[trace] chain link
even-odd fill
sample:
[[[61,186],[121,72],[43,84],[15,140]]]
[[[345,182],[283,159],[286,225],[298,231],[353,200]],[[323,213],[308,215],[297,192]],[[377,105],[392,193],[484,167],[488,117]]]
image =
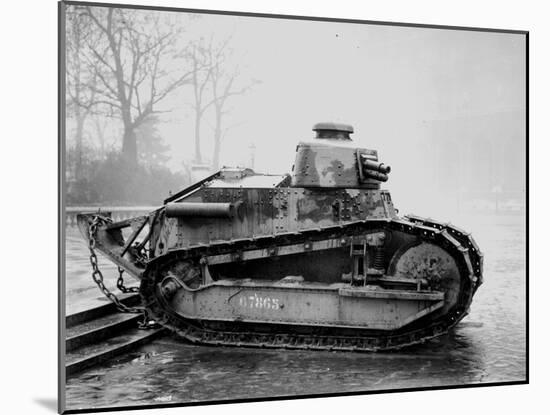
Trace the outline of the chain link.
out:
[[[149,319],[146,308],[142,307],[130,307],[121,302],[119,298],[105,286],[103,274],[99,268],[97,256],[95,252],[96,242],[96,233],[99,225],[110,222],[107,219],[95,214],[90,224],[88,230],[88,246],[90,253],[89,259],[92,267],[92,277],[94,281],[103,294],[113,303],[120,312],[138,314],[142,314],[143,318],[138,324],[139,329],[149,329],[157,325]],[[124,293],[134,293],[139,292],[139,287],[125,287],[123,276],[124,270],[118,266],[119,275],[117,282],[117,288]]]
[[[140,288],[136,286],[132,287],[126,287],[124,284],[124,280],[123,276],[125,270],[120,267],[118,267],[119,276],[117,280],[117,288],[123,293],[138,293]]]

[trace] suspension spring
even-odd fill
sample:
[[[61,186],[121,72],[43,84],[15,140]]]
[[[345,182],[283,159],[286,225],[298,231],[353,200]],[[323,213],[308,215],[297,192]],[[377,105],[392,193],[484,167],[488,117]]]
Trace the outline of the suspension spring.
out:
[[[383,270],[384,268],[384,247],[382,246],[376,246],[375,249],[373,265],[375,269],[379,270]]]

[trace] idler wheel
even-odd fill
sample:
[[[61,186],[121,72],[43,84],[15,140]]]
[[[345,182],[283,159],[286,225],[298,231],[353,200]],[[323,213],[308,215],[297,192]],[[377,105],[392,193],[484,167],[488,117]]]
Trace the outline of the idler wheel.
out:
[[[461,277],[459,267],[455,259],[445,250],[439,246],[429,242],[421,242],[404,246],[397,251],[390,262],[389,269],[389,274],[396,277],[426,281],[430,290],[440,291],[445,293],[445,304],[440,312],[445,313],[457,304],[459,297],[461,285]]]

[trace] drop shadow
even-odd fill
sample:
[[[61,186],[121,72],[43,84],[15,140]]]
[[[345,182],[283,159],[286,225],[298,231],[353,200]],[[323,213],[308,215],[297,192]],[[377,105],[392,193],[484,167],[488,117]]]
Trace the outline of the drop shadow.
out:
[[[34,398],[34,402],[35,402],[41,406],[55,413],[57,413],[58,408],[57,405],[57,399],[53,398]]]

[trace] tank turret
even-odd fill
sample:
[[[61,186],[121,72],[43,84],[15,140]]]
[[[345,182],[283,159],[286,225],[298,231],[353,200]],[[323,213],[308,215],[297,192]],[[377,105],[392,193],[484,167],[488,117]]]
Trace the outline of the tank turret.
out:
[[[317,133],[314,140],[300,142],[297,147],[291,182],[291,187],[322,188],[337,188],[380,189],[380,182],[387,181],[390,167],[378,161],[378,151],[355,147],[350,135],[354,132],[352,125],[332,123],[316,123],[312,129]]]

